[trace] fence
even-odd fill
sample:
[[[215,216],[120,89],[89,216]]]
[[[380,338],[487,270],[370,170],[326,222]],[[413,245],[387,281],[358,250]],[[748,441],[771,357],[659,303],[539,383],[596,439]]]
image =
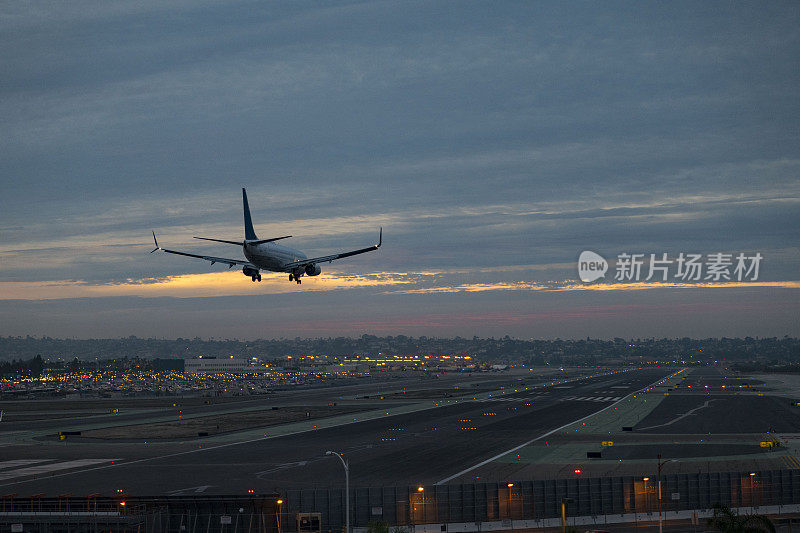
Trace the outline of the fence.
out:
[[[65,495],[55,498],[46,498],[42,495],[22,497],[9,494],[2,497],[0,508],[0,531],[13,531],[59,533],[79,533],[102,532],[125,533],[207,533],[216,532],[280,533],[281,529],[278,498],[277,494],[244,496],[138,497],[123,494],[112,498],[95,495],[84,497]]]
[[[371,521],[381,521],[400,526],[514,520],[539,520],[560,517],[562,499],[568,498],[567,513],[572,516],[590,516],[650,512],[658,511],[657,480],[629,477],[580,478],[465,484],[400,487],[356,488],[351,491],[351,527],[364,527]],[[693,509],[707,509],[718,503],[731,507],[747,507],[800,503],[800,470],[775,470],[773,471],[682,474],[663,475],[661,482],[661,507],[664,512]],[[294,524],[294,516],[299,512],[321,512],[323,532],[340,530],[345,522],[344,490],[334,489],[287,490],[282,511],[288,532]]]
[[[83,497],[64,495],[58,498],[46,498],[41,495],[22,497],[3,495],[0,510],[0,530],[8,531],[13,524],[24,531],[85,532],[99,531],[153,533],[239,532],[280,533],[297,531],[297,513],[321,513],[321,520],[313,529],[324,533],[341,531],[345,523],[345,495],[342,489],[286,490],[283,494],[239,496],[133,497],[124,494],[111,498],[94,495]],[[423,524],[462,524],[492,522],[511,524],[514,520],[540,521],[560,517],[562,500],[567,498],[567,516],[604,516],[654,512],[658,509],[657,480],[633,477],[576,478],[508,482],[397,487],[355,488],[351,492],[351,527],[365,527],[371,521],[381,521],[400,526],[419,526]],[[800,503],[800,470],[775,470],[756,472],[677,474],[663,475],[661,507],[664,512],[710,508],[717,502],[730,507],[763,507]]]

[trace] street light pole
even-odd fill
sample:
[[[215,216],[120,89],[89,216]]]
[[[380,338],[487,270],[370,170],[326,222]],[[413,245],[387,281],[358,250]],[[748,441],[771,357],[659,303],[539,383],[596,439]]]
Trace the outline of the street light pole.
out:
[[[345,479],[346,501],[346,526],[345,533],[350,533],[350,516],[349,493],[349,460],[345,460],[341,454],[337,452],[333,451],[326,451],[326,455],[336,455],[342,463],[345,471]]]
[[[662,510],[661,501],[662,497],[661,488],[661,473],[663,466],[667,463],[674,461],[674,459],[667,460],[663,461],[661,459],[661,454],[657,454],[658,464],[658,502],[659,524],[659,533],[663,533],[663,525]]]

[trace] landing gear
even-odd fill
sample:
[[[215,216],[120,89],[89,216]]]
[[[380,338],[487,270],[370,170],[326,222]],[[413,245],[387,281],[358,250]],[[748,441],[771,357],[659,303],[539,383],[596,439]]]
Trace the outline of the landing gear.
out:
[[[295,280],[297,284],[301,284],[302,282],[302,280],[298,278],[298,279]]]
[[[252,282],[261,281],[261,277],[260,272],[258,269],[245,265],[242,270],[243,274],[251,278]]]
[[[294,277],[293,274],[289,274],[289,280],[290,282],[293,281]]]

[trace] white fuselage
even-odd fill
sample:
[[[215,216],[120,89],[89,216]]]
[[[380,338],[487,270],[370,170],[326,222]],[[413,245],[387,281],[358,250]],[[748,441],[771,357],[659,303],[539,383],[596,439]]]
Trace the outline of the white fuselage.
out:
[[[305,254],[292,248],[273,243],[265,243],[256,245],[243,245],[243,252],[246,258],[254,265],[264,270],[276,272],[291,272],[283,266],[296,261],[308,259]]]

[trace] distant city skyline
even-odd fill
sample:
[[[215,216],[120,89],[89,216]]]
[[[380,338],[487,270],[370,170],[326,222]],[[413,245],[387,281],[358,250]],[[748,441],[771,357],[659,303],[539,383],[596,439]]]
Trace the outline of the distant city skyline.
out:
[[[233,339],[147,339],[135,338],[105,339],[64,339],[21,337],[0,337],[0,360],[32,361],[37,360],[69,362],[76,358],[88,362],[134,359],[150,365],[153,360],[181,358],[239,358],[316,364],[331,358],[377,362],[395,361],[400,359],[456,361],[517,363],[522,365],[567,364],[614,364],[644,362],[658,363],[707,364],[721,361],[767,365],[778,363],[796,365],[796,355],[800,345],[799,338],[631,339],[527,340],[507,337],[495,338],[447,338],[364,335],[356,338],[276,339],[239,340]]]
[[[6,5],[0,31],[0,117],[0,336],[269,338],[380,335],[552,338],[800,336],[800,134],[797,129],[800,44],[800,5],[792,2],[757,4],[633,3],[573,4],[384,2],[249,4],[216,1],[168,4],[147,0],[123,5],[87,2]],[[150,252],[154,229],[165,248],[242,258],[237,247],[194,240],[193,236],[238,239],[242,236],[240,187],[247,187],[258,237],[295,236],[285,242],[313,256],[372,244],[381,225],[385,242],[379,251],[322,266],[322,275],[297,286],[278,273],[254,284],[237,269]],[[667,255],[761,254],[758,279],[685,280],[613,279],[620,254]],[[610,261],[605,277],[588,285],[578,279],[578,257],[588,250]]]

